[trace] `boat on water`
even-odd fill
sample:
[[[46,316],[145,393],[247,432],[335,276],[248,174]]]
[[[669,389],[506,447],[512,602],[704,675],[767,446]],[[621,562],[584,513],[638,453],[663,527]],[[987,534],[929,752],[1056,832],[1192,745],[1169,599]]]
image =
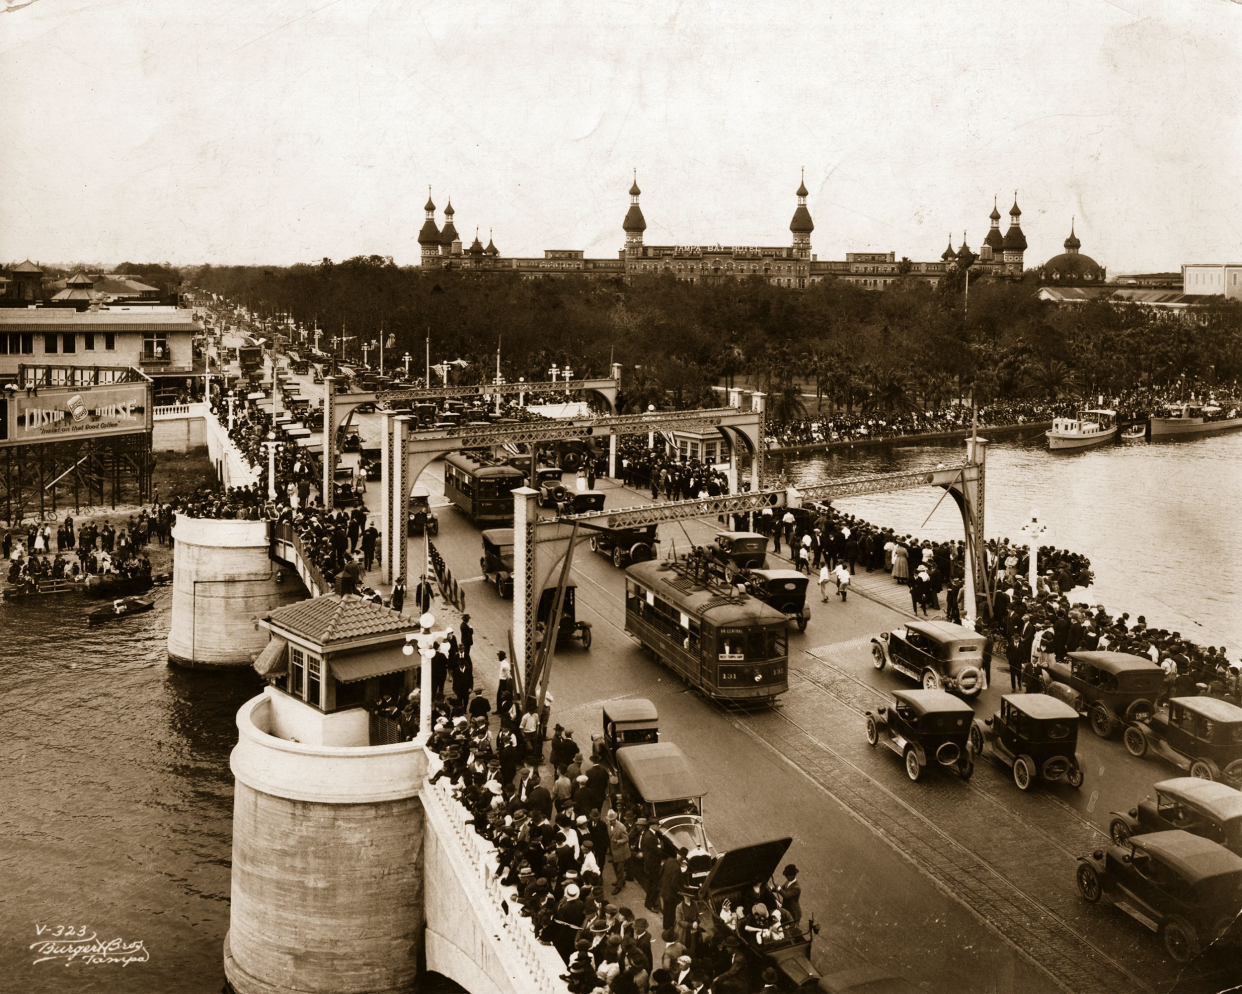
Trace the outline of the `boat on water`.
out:
[[[1134,442],[1145,441],[1147,436],[1147,428],[1145,423],[1129,427],[1122,432],[1120,436],[1123,442]]]
[[[89,624],[94,625],[135,614],[142,613],[152,610],[154,606],[154,600],[133,596],[119,598],[108,604],[91,610],[88,614]]]
[[[111,599],[144,593],[154,585],[154,579],[151,575],[129,576],[113,573],[88,575],[84,582],[84,595],[89,599]]]
[[[1114,441],[1119,431],[1116,411],[1103,409],[1082,410],[1076,418],[1055,418],[1052,426],[1046,433],[1049,449],[1053,451],[1082,449]]]
[[[1147,436],[1153,440],[1181,436],[1201,434],[1242,428],[1242,412],[1235,408],[1227,410],[1216,404],[1204,404],[1186,403],[1165,408],[1161,414],[1151,416],[1148,421]]]

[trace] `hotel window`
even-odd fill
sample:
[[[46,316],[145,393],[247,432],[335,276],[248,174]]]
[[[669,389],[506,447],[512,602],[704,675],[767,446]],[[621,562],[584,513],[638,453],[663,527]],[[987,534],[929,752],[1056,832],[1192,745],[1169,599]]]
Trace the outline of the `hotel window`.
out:
[[[317,706],[321,706],[321,659],[310,655],[307,659],[307,693],[306,698],[308,702]]]
[[[21,354],[32,355],[34,352],[34,333],[22,333],[20,336],[20,350]],[[17,349],[11,350],[16,354]]]
[[[304,691],[305,657],[301,649],[290,647],[289,692],[298,697],[303,697]]]
[[[104,349],[110,351],[115,349],[116,340],[115,333],[111,332],[104,332]]]
[[[86,332],[83,337],[84,341],[84,350],[93,351],[95,347],[95,338],[94,333]]]
[[[53,333],[46,333],[44,336],[44,354],[56,354],[58,351],[58,340],[59,336]]]
[[[16,343],[16,336],[12,336],[5,334],[0,334],[0,355],[5,355],[9,353],[10,349],[10,342],[11,338]]]
[[[63,353],[68,354],[76,353],[76,334],[72,333],[66,333],[62,335],[62,349]]]

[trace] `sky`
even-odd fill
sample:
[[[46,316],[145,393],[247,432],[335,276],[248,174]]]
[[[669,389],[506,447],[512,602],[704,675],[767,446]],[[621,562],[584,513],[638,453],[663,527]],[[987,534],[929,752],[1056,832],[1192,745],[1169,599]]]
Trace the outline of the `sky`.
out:
[[[502,255],[538,255],[550,247],[615,258],[636,168],[649,244],[786,245],[802,169],[815,225],[811,249],[821,259],[843,259],[846,252],[888,251],[917,260],[938,259],[949,237],[979,247],[995,195],[1005,216],[1017,191],[1030,268],[1060,252],[1073,218],[1083,251],[1115,273],[1175,269],[1185,262],[1239,261],[1242,184],[1242,5],[1224,0],[1054,0],[1013,3],[817,0],[703,2],[459,0],[0,0],[0,260],[279,264],[376,253],[415,265],[428,186],[440,210],[451,196],[462,239],[493,237]]]

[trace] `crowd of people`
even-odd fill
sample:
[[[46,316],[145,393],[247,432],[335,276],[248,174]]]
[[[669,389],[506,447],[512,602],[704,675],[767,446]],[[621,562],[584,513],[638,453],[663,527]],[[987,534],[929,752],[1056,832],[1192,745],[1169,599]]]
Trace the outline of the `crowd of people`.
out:
[[[652,499],[680,500],[705,496],[718,496],[729,492],[727,475],[715,466],[694,458],[685,459],[662,448],[649,448],[642,436],[624,436],[619,439],[617,461],[617,472],[625,485],[650,491]]]
[[[819,414],[785,422],[767,421],[768,448],[797,446],[947,432],[971,429],[974,415],[973,408],[965,405],[951,405],[943,409],[930,412],[864,412]],[[1003,426],[1052,421],[1055,417],[1072,416],[1077,409],[1075,404],[1023,401],[990,404],[978,408],[978,426]]]
[[[796,866],[786,865],[780,884],[758,884],[715,914],[699,898],[698,889],[713,860],[706,851],[672,847],[654,823],[623,802],[600,735],[583,746],[570,731],[557,724],[546,747],[535,706],[520,707],[502,654],[495,712],[483,691],[470,691],[468,682],[451,698],[435,697],[430,747],[444,763],[432,780],[448,779],[477,832],[496,846],[501,883],[515,889],[512,898],[541,941],[556,947],[566,965],[565,979],[572,994],[722,994],[776,990],[777,975],[770,967],[755,974],[738,933],[758,945],[775,942],[801,928],[800,885]],[[631,880],[639,886],[629,892],[644,900],[642,913],[618,901]]]
[[[20,588],[35,586],[43,580],[82,579],[88,576],[115,576],[126,579],[152,576],[152,566],[144,550],[153,539],[162,545],[171,541],[171,519],[165,506],[157,504],[150,509],[144,507],[116,527],[108,520],[100,522],[90,520],[76,526],[71,514],[58,524],[54,532],[50,523],[31,524],[24,530],[7,530],[0,539],[0,553],[8,562],[7,583]]]

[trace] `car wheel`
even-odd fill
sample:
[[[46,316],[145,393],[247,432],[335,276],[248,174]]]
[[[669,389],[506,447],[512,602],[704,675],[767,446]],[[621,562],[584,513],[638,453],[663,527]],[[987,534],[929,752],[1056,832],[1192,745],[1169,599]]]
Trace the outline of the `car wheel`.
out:
[[[1132,833],[1127,822],[1120,818],[1115,818],[1110,822],[1109,829],[1109,833],[1113,843],[1119,846],[1124,846]]]
[[[1034,778],[1034,771],[1030,761],[1024,756],[1020,756],[1015,760],[1013,768],[1013,776],[1015,784],[1021,791],[1028,791]]]
[[[874,669],[882,670],[886,663],[886,658],[882,647],[877,643],[873,642],[871,648]]]
[[[1140,758],[1144,756],[1147,750],[1147,738],[1141,729],[1133,726],[1128,726],[1123,733],[1123,740],[1127,750],[1134,756]]]
[[[1090,718],[1092,728],[1096,735],[1106,739],[1111,735],[1114,728],[1113,718],[1105,706],[1098,703],[1091,708]]]
[[[808,619],[804,618],[797,618],[797,625],[799,632],[805,632],[808,623]]]
[[[505,598],[505,586],[502,578],[498,575],[495,582],[498,594],[502,599]]]
[[[1227,766],[1223,772],[1223,779],[1235,786],[1242,781],[1242,760],[1236,760]]]
[[[933,670],[929,668],[923,671],[921,684],[924,690],[941,690],[942,686],[940,676]]]
[[[972,723],[969,733],[969,742],[971,749],[975,755],[982,756],[984,745],[984,741],[982,732],[977,725]]]
[[[592,643],[592,628],[583,628],[581,638],[584,650],[589,650]]]
[[[1178,917],[1169,920],[1162,929],[1165,948],[1170,957],[1176,962],[1183,964],[1188,963],[1196,957],[1200,950],[1197,933],[1190,923]]]
[[[620,547],[618,546],[613,548],[612,555],[612,561],[615,567],[619,569],[622,568],[624,560],[623,557],[623,553]]]
[[[598,552],[599,545],[599,541],[598,536],[592,536],[589,541],[589,547],[592,552]]]
[[[1225,915],[1216,921],[1212,927],[1211,937],[1213,942],[1220,941],[1226,939],[1231,931],[1235,926],[1236,918],[1231,915]]]
[[[908,748],[905,753],[905,765],[907,774],[910,780],[917,782],[920,778],[922,771],[922,767],[913,748]]]
[[[1080,767],[1074,766],[1067,773],[1066,778],[1071,787],[1077,789],[1081,787],[1084,781],[1084,774]]]
[[[878,744],[878,727],[875,719],[871,716],[867,716],[866,723],[866,736],[869,743],[873,747]]]
[[[1211,766],[1204,760],[1199,759],[1192,761],[1189,770],[1189,775],[1196,778],[1210,780],[1214,779]]]
[[[1097,903],[1102,895],[1102,885],[1096,868],[1089,863],[1079,863],[1076,873],[1076,880],[1081,896],[1090,903]]]
[[[974,764],[969,755],[957,766],[959,777],[963,780],[969,780],[973,773]]]

